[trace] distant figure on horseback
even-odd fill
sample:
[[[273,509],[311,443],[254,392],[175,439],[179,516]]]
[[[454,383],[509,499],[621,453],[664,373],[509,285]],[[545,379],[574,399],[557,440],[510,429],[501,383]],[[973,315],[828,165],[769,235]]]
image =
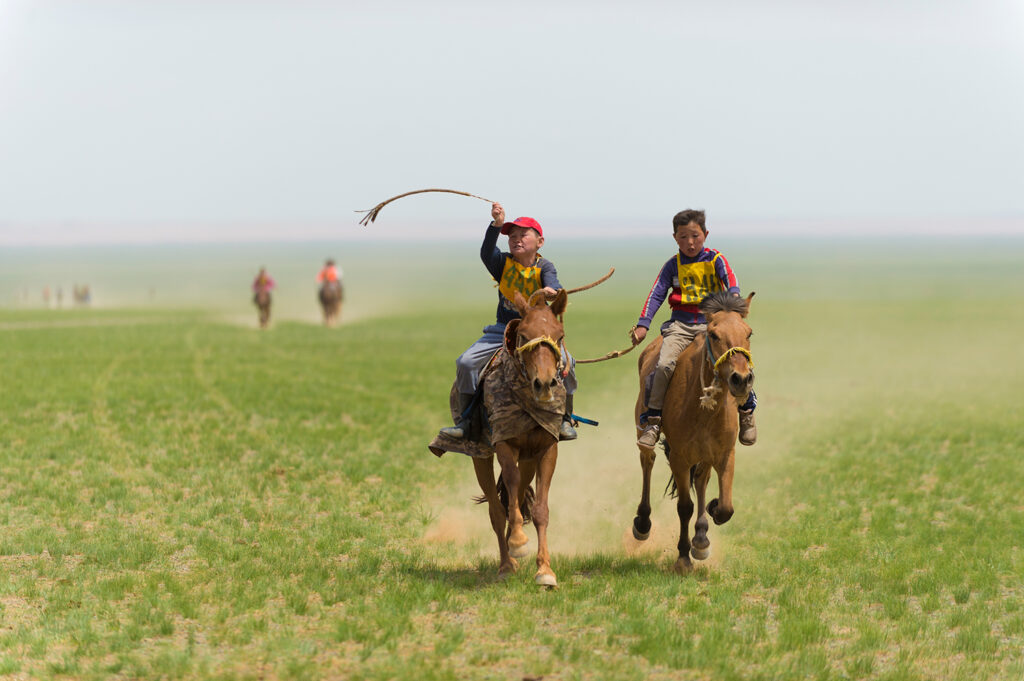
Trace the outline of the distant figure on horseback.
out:
[[[634,343],[644,339],[655,315],[667,296],[672,311],[670,319],[661,326],[662,340],[653,379],[648,379],[645,409],[639,416],[636,427],[642,431],[636,443],[642,448],[653,450],[660,438],[665,395],[679,356],[707,327],[707,319],[698,306],[711,293],[725,291],[738,297],[740,292],[736,277],[724,256],[719,251],[703,247],[708,233],[705,224],[705,212],[698,210],[683,210],[673,217],[673,235],[679,251],[663,265],[656,280],[645,301],[636,325],[631,332]],[[751,446],[756,440],[756,426],[754,420],[756,396],[751,390],[749,396],[739,407],[739,442]]]
[[[275,281],[266,271],[266,267],[261,267],[252,284],[253,296],[253,301],[258,309],[260,328],[265,328],[269,325],[271,302],[271,291],[276,285]]]
[[[316,280],[320,286],[318,297],[323,309],[324,323],[327,327],[339,321],[343,297],[343,288],[341,279],[342,273],[341,268],[337,267],[333,259],[328,259],[318,274]]]
[[[517,292],[528,300],[536,291],[543,291],[546,299],[552,299],[561,287],[554,264],[538,254],[544,243],[543,228],[534,218],[522,217],[506,224],[504,208],[498,203],[493,203],[491,212],[493,220],[486,230],[480,253],[481,260],[498,285],[498,302],[495,323],[485,327],[482,336],[457,359],[456,385],[458,392],[460,417],[454,426],[442,429],[441,433],[452,438],[463,438],[468,431],[477,400],[477,391],[481,372],[504,343],[505,330],[508,323],[522,316],[515,304],[515,296]],[[563,359],[567,372],[563,380],[567,396],[564,416],[559,433],[559,440],[574,440],[578,436],[572,423],[573,395],[576,389],[575,363],[562,347]],[[499,235],[508,235],[509,252],[501,252],[496,246]]]

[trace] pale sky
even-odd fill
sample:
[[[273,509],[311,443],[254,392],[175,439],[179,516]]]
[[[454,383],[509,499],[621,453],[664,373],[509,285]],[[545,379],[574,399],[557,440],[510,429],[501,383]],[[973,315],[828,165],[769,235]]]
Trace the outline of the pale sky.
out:
[[[722,221],[814,226],[881,220],[995,223],[997,231],[1024,230],[1024,0],[908,0],[733,2],[476,1],[276,2],[209,0],[0,0],[0,244],[114,240],[235,239],[248,235],[303,239],[366,233],[354,212],[398,193],[428,187],[454,188],[502,201],[511,215],[531,215],[578,235],[663,227],[680,208],[701,206]],[[372,229],[402,234],[476,229],[490,218],[487,204],[462,197],[420,196],[389,205]]]

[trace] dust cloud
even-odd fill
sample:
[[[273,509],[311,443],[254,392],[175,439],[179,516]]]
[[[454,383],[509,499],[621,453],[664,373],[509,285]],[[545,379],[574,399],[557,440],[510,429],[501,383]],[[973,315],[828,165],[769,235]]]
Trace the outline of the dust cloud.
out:
[[[632,536],[632,523],[641,494],[641,471],[632,418],[632,398],[624,398],[603,404],[587,401],[586,413],[600,421],[600,427],[579,425],[580,439],[559,445],[559,458],[552,485],[550,505],[551,519],[548,532],[549,547],[556,563],[558,556],[584,556],[596,554],[619,554],[627,556],[643,556],[670,563],[676,559],[679,526],[675,500],[662,495],[671,474],[661,450],[652,475],[652,530],[649,538],[641,543]],[[474,504],[470,498],[480,494],[470,461],[457,461],[466,470],[455,490],[447,495],[447,504],[435,497],[428,503],[437,515],[422,537],[424,543],[436,548],[440,562],[455,565],[475,562],[481,558],[497,560],[497,546],[485,506]],[[710,558],[702,563],[713,568],[728,550],[727,543],[713,524],[709,534],[712,545]],[[717,478],[713,476],[708,489],[709,499],[717,495]],[[531,526],[526,526],[532,549],[536,547],[536,533]],[[460,454],[447,453],[444,459],[467,458]]]

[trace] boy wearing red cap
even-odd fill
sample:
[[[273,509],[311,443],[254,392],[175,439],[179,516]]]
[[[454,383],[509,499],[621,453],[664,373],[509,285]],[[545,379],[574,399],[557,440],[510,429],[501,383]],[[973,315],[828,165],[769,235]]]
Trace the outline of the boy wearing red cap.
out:
[[[561,287],[554,264],[539,255],[539,250],[544,243],[543,228],[534,218],[522,217],[506,224],[504,208],[498,203],[493,203],[491,213],[493,220],[487,229],[480,251],[481,259],[488,271],[497,282],[499,290],[496,323],[483,328],[483,335],[457,359],[456,387],[459,393],[461,420],[454,426],[441,429],[441,434],[462,439],[468,430],[472,409],[481,371],[503,344],[505,327],[512,320],[521,317],[511,301],[517,291],[527,298],[540,289],[550,298]],[[570,370],[564,381],[566,392],[566,413],[560,429],[560,440],[575,440],[577,434],[571,423],[572,397],[577,385],[574,369],[575,362],[569,355],[564,358]],[[496,245],[499,234],[508,236],[509,252],[501,252]]]

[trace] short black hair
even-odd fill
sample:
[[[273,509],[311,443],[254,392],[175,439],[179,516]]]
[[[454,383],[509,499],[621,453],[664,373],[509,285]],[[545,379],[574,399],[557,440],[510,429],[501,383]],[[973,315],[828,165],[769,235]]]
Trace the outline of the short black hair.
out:
[[[688,209],[676,214],[673,219],[673,234],[674,236],[679,226],[684,226],[692,222],[696,222],[701,229],[706,235],[707,230],[705,223],[706,218],[704,210]]]

